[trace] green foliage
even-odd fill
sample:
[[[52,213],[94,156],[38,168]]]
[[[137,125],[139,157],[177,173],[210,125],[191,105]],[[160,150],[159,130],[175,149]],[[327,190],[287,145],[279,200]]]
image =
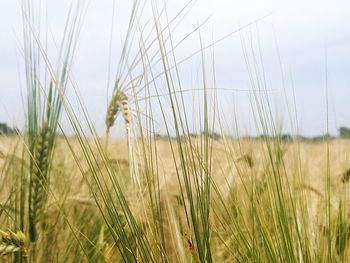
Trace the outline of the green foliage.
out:
[[[339,137],[344,138],[349,138],[350,136],[350,128],[345,127],[341,127],[338,129],[339,133]]]
[[[0,135],[11,135],[18,134],[18,129],[9,127],[6,123],[0,123]]]

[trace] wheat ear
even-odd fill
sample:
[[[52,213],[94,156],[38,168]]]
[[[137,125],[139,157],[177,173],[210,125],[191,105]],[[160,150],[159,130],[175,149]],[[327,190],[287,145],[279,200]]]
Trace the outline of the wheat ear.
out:
[[[131,128],[131,124],[132,118],[129,105],[128,98],[125,93],[121,90],[117,90],[112,98],[108,108],[105,122],[107,127],[106,134],[106,150],[108,149],[109,131],[113,125],[118,111],[122,112],[128,141],[129,156],[130,170],[131,175],[135,184],[140,184],[137,174],[138,174],[136,162],[135,148],[134,141],[132,135]]]
[[[122,112],[125,125],[126,132],[128,137],[128,141],[131,141],[129,140],[130,134],[130,129],[131,117],[129,105],[128,100],[128,98],[124,92],[120,90],[117,90],[113,96],[109,104],[105,121],[106,127],[106,137],[105,148],[107,153],[108,151],[109,137],[110,129],[114,124],[118,111]],[[118,84],[118,82],[117,81],[116,84],[116,88]]]
[[[128,98],[124,92],[118,89],[112,98],[108,107],[107,113],[105,121],[108,133],[110,129],[114,124],[118,111],[122,112],[127,132],[130,130],[130,126],[131,118],[129,105],[128,100]]]
[[[0,230],[0,237],[1,235],[0,244],[0,256],[8,255],[13,253],[16,252],[21,251],[22,253],[23,261],[26,263],[28,262],[27,243],[24,233],[21,231],[17,231],[16,233],[11,231],[5,232]]]
[[[34,161],[31,171],[30,191],[29,202],[29,224],[30,240],[35,242],[37,234],[36,228],[36,224],[40,219],[43,214],[43,211],[46,198],[46,191],[45,186],[47,183],[47,177],[49,161],[49,157],[50,145],[49,140],[50,132],[47,123],[44,123],[43,127],[39,130],[35,144],[33,157]]]

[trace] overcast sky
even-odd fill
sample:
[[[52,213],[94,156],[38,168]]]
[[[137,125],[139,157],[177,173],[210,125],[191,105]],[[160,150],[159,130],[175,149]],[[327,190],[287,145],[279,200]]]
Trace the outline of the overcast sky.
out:
[[[308,136],[325,133],[326,106],[325,87],[325,58],[327,53],[330,112],[330,129],[333,134],[339,126],[350,126],[350,43],[350,2],[339,0],[326,1],[322,0],[301,0],[285,1],[263,0],[198,0],[182,23],[174,32],[174,40],[180,39],[210,16],[210,20],[200,29],[203,40],[206,44],[267,15],[264,19],[217,44],[214,49],[217,87],[224,89],[251,89],[252,87],[242,49],[247,48],[249,60],[254,52],[260,52],[266,79],[266,88],[273,90],[271,99],[281,120],[287,118],[287,113],[284,89],[290,100],[294,89],[300,132]],[[90,0],[79,40],[79,46],[75,59],[73,71],[85,103],[88,107],[90,115],[97,127],[103,127],[104,118],[101,109],[105,109],[107,84],[108,56],[113,0]],[[21,53],[22,37],[20,1],[0,0],[0,122],[4,121],[17,126],[23,126],[23,106],[21,96],[23,85],[23,69],[24,61]],[[248,133],[254,126],[250,112],[249,93],[224,91],[220,95],[223,111],[237,113],[242,133]],[[69,5],[74,0],[48,0],[49,16],[48,23],[51,36],[58,40],[60,36]],[[126,24],[130,1],[116,1],[116,20],[114,46],[112,53],[113,59],[118,56],[118,43],[124,34],[117,31]],[[194,59],[185,65],[183,86],[190,87],[198,77],[199,65]],[[199,48],[198,34],[183,44],[176,54],[181,59]],[[170,17],[188,2],[183,0],[169,0],[168,12]]]

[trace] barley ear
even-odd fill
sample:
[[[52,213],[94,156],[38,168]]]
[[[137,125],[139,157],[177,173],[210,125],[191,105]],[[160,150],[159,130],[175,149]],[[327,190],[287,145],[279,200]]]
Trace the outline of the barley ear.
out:
[[[33,158],[33,163],[31,171],[30,187],[29,198],[29,227],[30,239],[32,242],[36,241],[37,235],[36,224],[40,219],[42,215],[46,199],[46,190],[49,161],[50,144],[49,141],[50,132],[47,123],[44,123],[43,127],[39,131],[35,143]]]
[[[111,100],[108,106],[105,122],[107,131],[108,134],[110,128],[113,126],[117,112],[118,112],[117,98],[119,83],[119,79],[117,79],[115,83],[113,95]]]
[[[130,122],[130,113],[129,108],[128,99],[124,92],[119,88],[119,84],[120,80],[118,79],[117,79],[114,86],[114,90],[112,98],[108,106],[105,122],[106,126],[107,134],[108,136],[110,128],[114,125],[114,124],[118,111],[122,111],[126,125],[128,126]]]
[[[117,91],[116,91],[111,100],[109,104],[107,112],[105,121],[106,127],[106,148],[107,150],[109,139],[109,133],[110,129],[114,124],[118,111],[122,112],[125,124],[126,133],[129,134],[130,130],[131,116],[129,105],[128,98],[124,92],[120,90],[119,90]]]
[[[0,238],[1,236],[0,243],[0,256],[8,255],[19,251],[23,253],[22,254],[23,262],[28,262],[27,243],[26,237],[22,231],[13,232],[11,231],[5,232],[0,230]]]
[[[124,121],[125,123],[125,127],[127,134],[131,131],[130,130],[131,117],[129,105],[128,98],[123,91],[119,91],[117,97],[118,98],[117,101],[118,109],[122,112]]]

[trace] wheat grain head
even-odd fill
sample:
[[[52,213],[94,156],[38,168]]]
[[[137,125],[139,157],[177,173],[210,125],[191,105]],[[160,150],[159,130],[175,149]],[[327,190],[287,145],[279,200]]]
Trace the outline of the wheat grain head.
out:
[[[46,198],[46,191],[45,186],[47,183],[47,177],[49,162],[50,143],[49,142],[50,131],[47,123],[45,122],[40,130],[39,130],[35,144],[33,160],[34,162],[32,166],[31,173],[29,203],[29,224],[30,240],[35,241],[37,236],[36,229],[36,224],[40,219],[43,214],[43,211]]]
[[[108,133],[109,130],[114,124],[116,117],[117,113],[120,111],[122,112],[125,124],[126,131],[129,132],[130,128],[131,119],[130,110],[128,99],[128,98],[125,93],[121,90],[117,90],[113,96],[109,104],[107,112],[105,122]]]
[[[0,230],[0,237],[1,235],[0,244],[0,256],[8,255],[13,253],[16,252],[21,251],[22,253],[23,260],[24,262],[28,262],[27,243],[26,237],[22,231],[13,232],[11,231],[5,232]]]

